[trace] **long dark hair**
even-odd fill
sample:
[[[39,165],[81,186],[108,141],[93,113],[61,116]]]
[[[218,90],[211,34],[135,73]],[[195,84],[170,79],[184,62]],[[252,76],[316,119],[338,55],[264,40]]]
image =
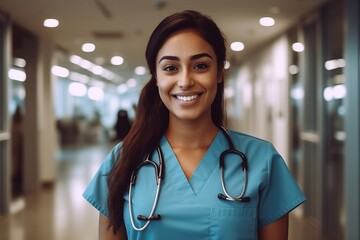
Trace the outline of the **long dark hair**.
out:
[[[146,59],[151,74],[151,78],[141,91],[135,118],[131,129],[123,142],[119,159],[110,172],[108,178],[108,205],[110,225],[109,227],[113,227],[114,232],[118,232],[123,222],[124,195],[128,189],[130,176],[135,167],[145,158],[147,153],[152,152],[159,143],[168,126],[169,118],[169,112],[161,100],[158,91],[156,80],[156,60],[158,52],[170,35],[180,30],[190,28],[196,30],[202,37],[206,41],[211,45],[216,54],[218,71],[223,79],[223,74],[222,74],[226,57],[226,42],[224,36],[218,27],[211,18],[195,11],[188,10],[171,15],[165,18],[155,29],[149,39],[146,50]],[[224,102],[223,98],[224,90],[224,81],[221,81],[218,85],[216,96],[212,105],[212,120],[218,126],[222,125],[224,116]]]

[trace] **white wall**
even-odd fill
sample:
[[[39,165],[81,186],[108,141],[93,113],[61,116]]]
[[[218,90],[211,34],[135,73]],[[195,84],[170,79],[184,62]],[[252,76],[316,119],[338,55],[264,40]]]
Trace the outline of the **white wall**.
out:
[[[271,141],[280,153],[285,159],[289,159],[289,139],[288,135],[289,123],[289,101],[288,54],[288,42],[285,36],[278,39],[249,58],[234,71],[227,83],[227,86],[234,88],[235,92],[232,101],[227,101],[233,105],[227,107],[231,110],[228,115],[231,119],[231,128]]]
[[[55,181],[56,175],[56,160],[55,156],[56,148],[56,131],[53,102],[53,81],[51,71],[51,67],[53,62],[52,58],[53,50],[53,45],[48,41],[41,39],[39,43],[39,62],[37,83],[39,86],[39,102],[38,100],[39,118],[38,128],[39,136],[38,140],[39,142],[39,179],[41,183],[51,183]]]

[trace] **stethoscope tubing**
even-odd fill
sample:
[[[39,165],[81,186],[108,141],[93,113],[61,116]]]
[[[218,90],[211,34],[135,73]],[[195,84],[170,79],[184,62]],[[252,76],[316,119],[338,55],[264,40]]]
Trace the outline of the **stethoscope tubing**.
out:
[[[246,201],[246,198],[244,198],[245,193],[247,184],[247,170],[245,169],[243,170],[244,178],[244,182],[242,190],[239,196],[238,197],[234,197],[230,195],[227,191],[227,189],[225,185],[224,176],[224,167],[222,166],[220,166],[220,173],[222,189],[223,189],[225,195],[220,196],[218,195],[220,198],[225,199],[231,201]]]
[[[220,173],[221,183],[224,194],[219,193],[218,196],[221,199],[232,201],[248,202],[251,199],[248,197],[244,197],[247,185],[247,179],[248,181],[247,172],[247,159],[244,153],[241,152],[235,149],[234,145],[228,132],[225,128],[221,126],[220,129],[223,133],[227,140],[229,147],[229,149],[222,152],[220,156],[220,163],[219,161]],[[234,154],[239,156],[242,160],[241,166],[243,171],[243,181],[244,181],[242,190],[239,196],[238,197],[234,197],[230,195],[227,191],[226,184],[225,186],[224,174],[225,156],[229,154]]]
[[[129,190],[129,204],[128,204],[131,223],[134,230],[140,231],[144,230],[149,224],[153,220],[158,220],[161,218],[159,214],[154,215],[155,210],[158,202],[160,192],[161,184],[161,180],[163,177],[163,156],[159,145],[156,149],[159,157],[159,165],[150,159],[150,153],[144,161],[139,164],[131,174]],[[235,149],[233,143],[229,134],[223,126],[219,127],[225,137],[226,137],[229,147],[230,148],[222,152],[219,163],[220,169],[220,174],[221,184],[224,194],[219,193],[217,198],[225,200],[241,202],[246,202],[250,201],[250,197],[244,197],[247,185],[248,178],[247,173],[247,159],[245,154]],[[132,189],[135,184],[136,180],[136,173],[141,166],[148,164],[153,166],[155,170],[157,188],[155,196],[152,207],[150,213],[148,217],[142,215],[138,215],[138,219],[147,222],[141,227],[137,227],[134,221],[132,205]],[[241,166],[243,171],[244,180],[242,191],[238,197],[234,197],[229,194],[227,190],[224,178],[224,164],[226,154],[234,154],[239,156],[242,160]]]
[[[149,224],[151,220],[160,219],[160,215],[154,215],[155,210],[158,202],[161,185],[161,180],[163,176],[163,160],[162,153],[160,147],[157,147],[157,151],[159,158],[159,165],[158,165],[150,159],[150,154],[148,154],[148,155],[145,161],[144,161],[136,167],[136,169],[132,172],[130,180],[129,193],[129,210],[130,218],[132,226],[135,230],[140,231],[144,230]],[[146,164],[150,164],[154,166],[156,176],[156,180],[157,188],[152,207],[149,216],[147,217],[140,215],[138,215],[138,219],[143,220],[147,221],[146,222],[142,227],[137,227],[135,224],[133,215],[132,204],[132,186],[135,185],[136,177],[136,173],[139,168]]]
[[[146,223],[141,227],[137,227],[134,222],[134,220],[132,208],[132,187],[130,184],[129,193],[129,208],[130,218],[132,226],[135,230],[140,231],[144,230],[149,224],[151,221],[156,208],[159,196],[161,183],[161,178],[159,178],[159,180],[157,182],[157,188],[153,204],[152,208],[148,217],[143,219],[147,220],[146,221]]]

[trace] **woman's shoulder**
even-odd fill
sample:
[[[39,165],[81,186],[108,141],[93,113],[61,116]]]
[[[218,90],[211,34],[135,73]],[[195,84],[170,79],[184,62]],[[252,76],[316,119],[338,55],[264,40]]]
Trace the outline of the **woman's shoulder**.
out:
[[[118,156],[120,153],[122,146],[122,142],[123,144],[122,140],[121,142],[116,143],[112,148],[110,152],[111,153],[114,155]]]
[[[111,149],[108,153],[106,157],[104,159],[102,165],[103,168],[108,169],[108,170],[112,168],[118,160],[119,160],[122,146],[122,142],[118,143],[116,143]]]
[[[235,149],[239,150],[245,154],[250,164],[255,165],[257,169],[263,169],[270,172],[271,166],[276,166],[280,168],[285,168],[285,161],[282,156],[279,152],[274,146],[271,142],[261,138],[237,131],[233,131],[229,130],[229,133],[233,142]]]
[[[228,130],[228,132],[230,136],[235,148],[248,154],[253,154],[257,156],[261,156],[264,157],[266,156],[270,158],[275,155],[279,155],[279,153],[278,152],[270,141],[245,133],[238,131],[232,130]]]
[[[240,131],[234,130],[228,129],[230,130],[227,130],[231,137],[234,142],[240,142],[250,144],[258,144],[262,145],[267,146],[272,143],[266,140]]]

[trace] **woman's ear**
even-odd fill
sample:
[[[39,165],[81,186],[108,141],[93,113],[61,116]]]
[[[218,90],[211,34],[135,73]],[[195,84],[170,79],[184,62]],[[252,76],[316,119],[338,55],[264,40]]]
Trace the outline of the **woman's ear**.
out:
[[[219,83],[223,82],[223,71],[220,71],[218,74],[218,78],[217,83]]]

